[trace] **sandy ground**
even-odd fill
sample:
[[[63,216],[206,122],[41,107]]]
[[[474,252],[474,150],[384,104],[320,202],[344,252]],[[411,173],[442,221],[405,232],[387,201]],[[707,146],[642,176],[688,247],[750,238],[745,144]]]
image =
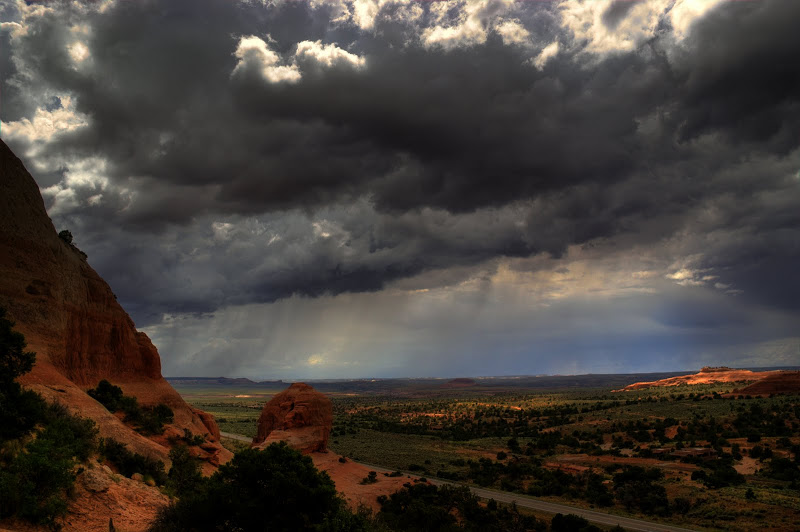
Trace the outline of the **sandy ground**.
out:
[[[348,460],[345,464],[339,462],[340,455],[330,452],[326,453],[312,453],[310,456],[318,469],[327,472],[335,483],[337,489],[345,498],[352,509],[356,509],[360,505],[366,505],[375,512],[379,511],[380,506],[377,502],[378,495],[388,495],[402,489],[404,484],[413,480],[405,475],[401,477],[385,477],[382,471],[378,471],[378,481],[373,484],[360,484],[372,469]]]
[[[751,475],[760,469],[760,465],[756,459],[745,456],[743,456],[741,462],[734,465],[734,469],[739,473],[745,475]]]

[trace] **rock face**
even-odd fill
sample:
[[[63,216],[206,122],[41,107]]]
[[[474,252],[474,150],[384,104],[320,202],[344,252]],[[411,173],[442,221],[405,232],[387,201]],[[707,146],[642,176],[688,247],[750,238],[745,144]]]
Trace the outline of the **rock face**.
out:
[[[182,434],[184,428],[218,442],[219,432],[212,417],[192,409],[162,377],[159,353],[145,334],[137,331],[132,320],[118,303],[110,287],[89,265],[84,254],[60,238],[47,214],[37,185],[18,158],[0,140],[0,303],[16,323],[16,329],[25,335],[29,350],[37,353],[35,368],[20,380],[22,384],[96,422],[102,437],[110,437],[126,444],[131,450],[164,461],[168,466],[168,444],[164,438],[146,438],[132,430],[84,392],[104,378],[121,387],[126,395],[136,396],[142,405],[167,404],[174,412],[174,423],[170,426]],[[216,452],[207,455],[215,462],[225,462],[231,454],[216,443]]]
[[[331,401],[324,395],[309,385],[302,383],[294,383],[286,390],[273,397],[263,408],[258,424],[258,432],[252,443],[253,448],[263,448],[275,442],[286,441],[289,445],[305,454],[326,451],[333,418]]]
[[[733,369],[725,367],[704,367],[697,374],[685,375],[649,382],[638,382],[627,386],[614,392],[624,391],[628,391],[653,387],[664,387],[684,385],[752,381],[756,381],[766,377],[774,372],[754,372],[749,370],[739,369]]]

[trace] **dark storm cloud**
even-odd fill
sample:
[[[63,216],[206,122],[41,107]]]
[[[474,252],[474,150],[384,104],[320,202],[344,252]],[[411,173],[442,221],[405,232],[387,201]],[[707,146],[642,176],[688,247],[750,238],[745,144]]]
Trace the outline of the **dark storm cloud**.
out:
[[[29,29],[3,48],[2,62],[12,75],[4,83],[3,121],[14,121],[68,93],[87,126],[57,134],[35,158],[52,164],[38,176],[43,187],[59,182],[73,162],[90,156],[102,160],[110,186],[74,188],[76,208],[55,213],[57,219],[78,228],[93,261],[143,323],[153,321],[163,312],[211,312],[226,304],[272,301],[289,296],[379,290],[391,281],[457,266],[473,266],[495,258],[547,252],[558,258],[570,245],[634,234],[637,242],[653,242],[680,232],[717,231],[721,239],[701,266],[761,304],[791,306],[799,287],[774,275],[798,267],[796,202],[798,191],[786,158],[797,146],[800,121],[800,39],[792,23],[800,18],[800,3],[778,1],[725,3],[696,22],[682,44],[664,29],[637,49],[596,56],[559,26],[557,5],[527,2],[515,13],[531,34],[532,46],[508,45],[494,29],[483,42],[450,48],[426,45],[413,22],[377,19],[374,32],[360,30],[352,21],[333,24],[335,5],[314,10],[306,2],[259,3],[204,1],[118,2],[101,13],[65,4],[51,13],[29,19]],[[241,36],[257,36],[278,56],[273,66],[295,68],[300,79],[273,83],[264,78],[265,63],[234,56]],[[293,55],[302,40],[332,44],[365,60],[361,67],[342,60],[329,65]],[[265,223],[279,240],[257,231],[215,241],[211,229],[214,222],[232,223],[236,231],[250,219]],[[88,24],[88,60],[78,65],[69,57],[70,25]],[[637,2],[613,2],[602,18],[607,27],[619,26]],[[538,69],[529,61],[554,39],[560,52]],[[705,226],[691,218],[713,203],[720,219]],[[314,235],[311,222],[331,222],[342,237]],[[434,23],[429,4],[423,3],[422,25]],[[9,141],[20,153],[29,147],[21,136]],[[697,237],[691,253],[710,248]],[[750,173],[735,169],[750,160]],[[102,202],[88,202],[102,191]]]
[[[631,8],[635,6],[637,0],[614,0],[603,13],[602,20],[605,25],[612,29],[616,28],[619,23],[626,17]]]
[[[680,104],[684,121],[679,131],[683,140],[711,131],[720,132],[727,140],[741,145],[756,144],[763,149],[783,154],[797,148],[800,131],[800,110],[797,96],[800,92],[800,73],[794,66],[800,58],[800,35],[794,30],[792,21],[800,17],[800,3],[772,2],[731,2],[697,23],[689,42],[690,57],[683,59],[690,64],[683,67],[683,82],[680,88]]]

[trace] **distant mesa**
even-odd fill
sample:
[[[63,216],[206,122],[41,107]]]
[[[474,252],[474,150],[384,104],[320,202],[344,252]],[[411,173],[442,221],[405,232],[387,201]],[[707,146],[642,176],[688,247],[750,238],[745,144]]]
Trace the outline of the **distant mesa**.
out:
[[[763,396],[783,394],[791,395],[800,393],[800,371],[778,371],[771,374],[758,381],[743,388],[734,391],[727,395],[730,396],[747,395],[754,396],[760,395]]]
[[[724,373],[734,371],[736,371],[731,368],[726,366],[704,366],[699,373]]]
[[[326,452],[333,419],[332,402],[325,396],[306,383],[293,383],[288,389],[278,394],[265,404],[258,422],[258,432],[252,443],[252,448],[264,448],[275,442],[284,441],[294,448],[305,454],[316,452]]]
[[[165,377],[169,383],[177,385],[200,385],[213,386],[217,385],[228,386],[241,386],[262,387],[278,385],[284,384],[282,380],[268,381],[254,381],[248,378],[240,377],[236,378],[222,377]]]
[[[776,373],[772,371],[756,372],[750,370],[740,369],[734,369],[727,367],[707,367],[702,368],[698,373],[694,374],[677,376],[655,381],[634,383],[614,392],[628,391],[656,387],[666,387],[684,385],[691,385],[717,383],[744,382],[754,382]]]
[[[470,378],[455,378],[443,384],[443,387],[448,388],[460,388],[477,386],[478,384],[476,381]]]

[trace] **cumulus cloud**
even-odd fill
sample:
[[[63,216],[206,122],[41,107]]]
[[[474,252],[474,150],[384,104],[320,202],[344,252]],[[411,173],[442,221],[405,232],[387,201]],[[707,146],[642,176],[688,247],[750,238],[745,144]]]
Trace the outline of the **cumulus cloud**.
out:
[[[495,29],[501,36],[505,44],[524,44],[528,42],[531,34],[528,31],[519,21],[511,19],[512,20],[505,20],[498,24]]]
[[[280,57],[268,47],[267,43],[257,36],[248,36],[240,39],[234,55],[238,58],[238,62],[232,73],[232,77],[238,74],[245,75],[250,71],[256,71],[267,81],[272,83],[289,82],[295,82],[300,79],[301,75],[296,65],[279,65]]]
[[[295,57],[299,60],[310,59],[326,67],[333,67],[339,65],[344,65],[354,67],[360,67],[365,65],[365,59],[340,48],[334,44],[324,44],[319,40],[315,41],[303,41],[298,43]]]
[[[537,68],[542,69],[547,62],[558,54],[559,48],[559,44],[556,40],[543,48],[541,52],[531,61]]]

